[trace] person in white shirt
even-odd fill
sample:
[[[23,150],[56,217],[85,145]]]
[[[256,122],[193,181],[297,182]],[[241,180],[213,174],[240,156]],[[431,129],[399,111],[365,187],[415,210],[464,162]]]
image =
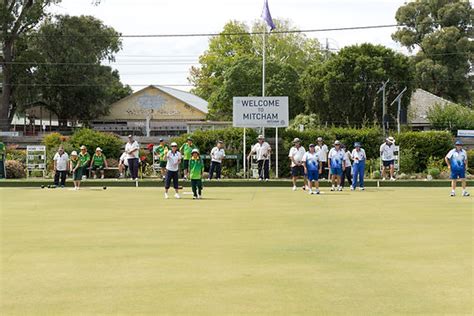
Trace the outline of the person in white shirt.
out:
[[[216,173],[216,180],[220,180],[221,176],[222,164],[222,162],[225,157],[225,152],[223,148],[223,141],[218,141],[216,147],[214,147],[211,151],[210,155],[211,157],[211,161],[209,173],[209,180],[212,180],[214,172]]]
[[[118,164],[119,172],[119,178],[124,178],[126,173],[128,169],[128,164],[127,153],[125,152],[123,152],[119,159],[119,166]]]
[[[252,148],[248,156],[248,160],[250,160],[252,155],[256,153],[256,157],[258,165],[259,180],[262,181],[264,180],[267,181],[269,180],[269,163],[270,155],[272,150],[269,144],[265,140],[264,135],[258,135],[258,141]]]
[[[342,144],[340,149],[344,150],[344,158],[345,168],[343,174],[342,172],[341,181],[341,187],[344,188],[345,186],[345,180],[347,179],[348,184],[349,182],[349,186],[352,190],[352,172],[351,155],[344,144]]]
[[[470,196],[466,189],[466,182],[465,175],[468,164],[467,152],[462,148],[463,144],[460,140],[457,140],[455,144],[455,148],[449,151],[445,158],[445,160],[451,173],[450,177],[451,181],[451,188],[452,190],[450,195],[453,197],[455,196],[455,191],[458,179],[462,182],[462,196]]]
[[[361,143],[357,142],[354,145],[354,149],[351,156],[352,160],[354,161],[353,166],[353,180],[351,190],[355,190],[359,182],[360,190],[364,191],[364,177],[365,171],[366,155],[365,150],[361,148]]]
[[[131,177],[133,181],[137,181],[138,179],[139,156],[139,147],[140,149],[138,142],[134,140],[133,135],[128,135],[128,137],[129,141],[127,143],[125,147],[125,151],[127,155],[128,163],[128,165],[130,172]]]
[[[345,170],[345,151],[341,148],[341,144],[337,139],[334,143],[334,147],[329,151],[328,158],[330,168],[331,178],[332,184],[331,191],[342,191],[341,183],[341,179],[342,175]]]
[[[328,166],[327,159],[329,150],[322,137],[318,137],[317,140],[317,144],[315,148],[316,152],[318,152],[320,160],[321,168],[322,171],[320,175],[320,179],[326,179],[328,176]]]
[[[299,138],[295,138],[293,141],[294,146],[290,149],[288,157],[289,157],[291,164],[291,173],[293,185],[293,191],[296,191],[296,184],[298,177],[302,176],[304,179],[305,175],[305,172],[303,164],[303,158],[305,154],[305,149],[301,146],[301,142]],[[305,184],[304,182],[303,189],[305,189],[306,182]]]
[[[319,175],[321,172],[321,165],[319,161],[319,153],[315,151],[315,145],[310,143],[309,147],[309,151],[304,154],[303,160],[303,164],[308,184],[307,183],[309,194],[320,194],[319,187]],[[312,190],[313,182],[315,185],[315,191]]]
[[[395,158],[394,154],[395,146],[395,139],[392,137],[388,137],[385,143],[383,143],[380,147],[380,152],[382,163],[382,180],[386,180],[386,169],[388,168],[390,171],[390,180],[394,181],[396,180],[394,176],[394,166]]]
[[[178,182],[179,176],[178,172],[179,168],[179,164],[181,163],[182,157],[181,153],[178,150],[178,145],[174,141],[171,145],[171,150],[165,155],[165,159],[167,163],[166,166],[167,171],[165,181],[165,199],[168,199],[168,191],[171,185],[171,181],[173,181],[173,185],[175,192],[175,198],[178,199],[180,198],[179,193],[179,186]]]
[[[55,175],[54,173],[54,187],[61,186],[61,188],[64,188],[67,175],[69,168],[69,157],[67,153],[65,152],[63,147],[61,145],[53,158]]]

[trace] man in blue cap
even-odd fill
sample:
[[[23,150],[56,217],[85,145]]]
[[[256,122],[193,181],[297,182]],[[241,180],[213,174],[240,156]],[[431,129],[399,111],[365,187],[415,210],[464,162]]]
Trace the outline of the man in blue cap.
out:
[[[458,179],[462,182],[462,196],[470,196],[466,189],[466,182],[465,175],[468,163],[467,152],[462,148],[463,144],[459,139],[455,143],[455,148],[453,149],[446,155],[445,160],[451,173],[450,180],[451,178],[451,186],[452,190],[450,196],[455,197],[455,191]]]

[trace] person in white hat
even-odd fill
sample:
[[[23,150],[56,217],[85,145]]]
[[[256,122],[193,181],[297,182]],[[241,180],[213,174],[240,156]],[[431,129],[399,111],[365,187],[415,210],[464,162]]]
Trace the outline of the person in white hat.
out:
[[[451,173],[450,177],[451,181],[451,188],[452,190],[450,195],[454,198],[457,182],[459,179],[462,184],[462,196],[467,196],[471,195],[467,192],[466,185],[466,181],[465,177],[466,171],[468,164],[468,159],[467,152],[463,148],[463,144],[459,139],[455,143],[455,148],[449,151],[445,158],[445,160]]]
[[[322,137],[318,137],[317,140],[317,144],[315,147],[316,152],[318,152],[319,160],[320,158],[321,170],[320,179],[323,180],[327,178],[328,176],[328,166],[327,159],[329,150]]]
[[[355,142],[351,157],[353,161],[353,177],[352,190],[356,189],[357,185],[359,185],[361,191],[365,190],[364,185],[365,164],[367,159],[365,151],[361,146],[361,142]]]
[[[82,163],[76,151],[73,151],[70,156],[70,166],[69,170],[72,172],[72,176],[75,190],[79,190],[80,188],[80,184],[82,179],[83,173],[83,168]]]
[[[127,155],[128,163],[129,168],[131,177],[133,181],[137,181],[138,179],[139,157],[139,151],[140,147],[137,141],[133,139],[133,135],[128,135],[128,141],[126,145],[125,146],[125,151]]]
[[[179,193],[179,182],[178,184],[179,176],[179,164],[181,163],[182,157],[181,153],[178,150],[178,144],[174,142],[170,144],[171,150],[165,155],[165,159],[167,163],[166,166],[167,171],[165,181],[165,199],[168,199],[168,192],[171,185],[171,181],[173,181],[173,187],[175,191],[175,198],[178,199],[180,198]]]
[[[384,143],[380,146],[380,152],[382,163],[382,180],[386,180],[386,169],[388,168],[390,171],[390,180],[395,181],[394,173],[395,157],[394,153],[395,149],[395,139],[392,137],[388,137]]]
[[[258,168],[259,180],[262,181],[264,180],[267,181],[269,180],[269,163],[270,155],[272,150],[269,144],[265,140],[264,135],[258,135],[258,141],[252,148],[247,158],[250,160],[253,154],[256,154],[257,164],[258,162]]]
[[[329,151],[328,159],[330,168],[331,178],[332,184],[331,191],[342,191],[341,182],[341,178],[344,171],[345,173],[345,151],[341,148],[341,144],[337,139],[334,143],[334,147]]]
[[[304,164],[303,159],[306,152],[305,148],[301,145],[301,141],[298,137],[293,140],[293,147],[290,149],[288,157],[289,157],[291,165],[291,172],[293,187],[293,191],[296,191],[297,187],[296,184],[298,177],[303,177],[305,180],[305,170],[303,164]],[[306,187],[306,181],[304,181],[303,188],[304,190]]]
[[[91,160],[90,167],[91,172],[94,179],[98,178],[97,177],[97,172],[99,172],[102,180],[103,178],[104,180],[104,169],[108,168],[107,160],[100,147],[97,147],[95,152]]]

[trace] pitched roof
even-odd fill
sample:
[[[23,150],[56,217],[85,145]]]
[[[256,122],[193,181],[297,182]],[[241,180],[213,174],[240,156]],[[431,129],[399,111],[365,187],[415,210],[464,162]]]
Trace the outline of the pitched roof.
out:
[[[189,92],[184,91],[164,86],[156,85],[151,86],[154,87],[170,95],[175,98],[180,100],[188,105],[193,107],[206,114],[208,113],[208,102],[205,100]]]
[[[442,106],[453,102],[437,96],[429,92],[422,89],[416,89],[412,95],[409,106],[409,124],[416,125],[425,125],[429,124],[427,117],[429,111],[434,105],[438,104]]]

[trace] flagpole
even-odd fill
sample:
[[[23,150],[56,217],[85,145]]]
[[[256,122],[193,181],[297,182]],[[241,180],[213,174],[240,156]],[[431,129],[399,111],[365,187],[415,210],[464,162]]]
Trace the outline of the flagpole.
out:
[[[266,27],[264,28],[263,37],[263,50],[262,48],[263,53],[262,72],[262,97],[265,97],[265,89],[266,73],[265,75],[266,69],[266,32],[267,34]],[[265,126],[264,128],[263,126],[262,131],[263,136],[265,136]]]

